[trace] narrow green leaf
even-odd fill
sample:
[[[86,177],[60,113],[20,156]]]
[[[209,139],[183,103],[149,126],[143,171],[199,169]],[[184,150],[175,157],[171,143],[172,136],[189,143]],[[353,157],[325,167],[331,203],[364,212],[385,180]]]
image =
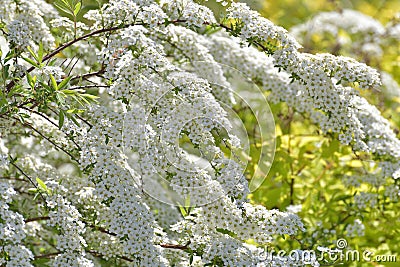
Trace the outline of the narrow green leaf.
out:
[[[186,208],[190,207],[190,195],[187,195],[186,199],[185,197],[185,206]]]
[[[74,122],[75,125],[80,126],[80,124],[73,115],[67,113],[66,115],[68,119],[69,119]]]
[[[39,188],[40,188],[47,192],[48,190],[47,186],[46,185],[40,178],[36,178],[36,182],[38,183]]]
[[[37,191],[37,189],[35,188],[29,188],[28,191],[30,193],[36,193]]]
[[[73,90],[67,89],[65,89],[61,91],[63,92],[63,93],[67,95],[73,95],[77,94],[77,92]]]
[[[79,98],[74,95],[71,96],[71,97],[82,106],[84,106],[84,103],[79,99],[81,98]]]
[[[82,96],[86,99],[92,102],[98,102],[95,100],[99,98],[99,97],[94,95],[88,94],[84,93],[86,94],[81,94],[81,96]]]
[[[77,16],[78,12],[79,13],[81,9],[81,4],[82,6],[81,2],[79,2],[75,5],[74,12],[74,16]]]
[[[3,92],[0,90],[0,107],[2,108],[8,104],[8,102],[5,97]]]
[[[38,56],[37,54],[38,58],[38,62],[40,66],[41,62],[42,64],[44,52],[43,44],[41,41],[39,44]]]
[[[56,91],[56,97],[58,104],[63,105],[65,103],[63,95],[58,91]]]
[[[60,110],[59,115],[59,119],[58,126],[60,130],[64,124],[64,118],[65,120],[64,111],[62,110]]]
[[[28,83],[32,89],[34,89],[36,81],[36,75],[34,79],[28,72],[27,75],[26,75]]]
[[[99,102],[95,99],[99,98],[99,97],[89,94],[81,94],[79,95],[82,100],[86,103],[88,104],[93,103],[97,103]]]
[[[68,77],[62,81],[58,86],[59,90],[60,90],[66,87],[72,78],[73,77]]]
[[[58,86],[56,81],[53,75],[51,73],[50,76],[52,88],[56,91],[58,91]]]
[[[189,260],[189,264],[192,265],[194,258],[194,254],[192,253],[191,252]]]
[[[186,217],[187,215],[187,213],[184,207],[180,205],[179,201],[178,203],[179,207],[181,213],[183,217]]]
[[[39,66],[36,62],[31,59],[23,57],[23,59],[33,66],[37,68],[39,68]]]
[[[53,90],[50,86],[45,83],[41,81],[39,81],[40,85],[48,92],[51,93]]]
[[[73,15],[73,13],[70,8],[61,2],[55,2],[54,5],[59,9],[65,13],[71,15]]]
[[[7,54],[4,60],[4,63],[6,63],[10,60],[14,58],[14,50],[10,50]]]
[[[72,9],[72,6],[73,8],[72,2],[65,0],[61,0],[63,4],[71,9]]]
[[[79,99],[81,100],[86,104],[90,104],[89,100],[84,97],[81,95],[79,95]],[[83,106],[85,106],[80,103],[82,102],[77,101]]]
[[[6,64],[8,65],[4,65],[3,72],[5,81],[7,78],[8,80],[9,74],[9,69],[10,65]]]
[[[38,57],[29,45],[27,48],[29,52],[34,58],[37,62],[39,62],[39,58]]]
[[[21,93],[25,96],[29,96],[31,94],[25,92],[25,90],[23,90],[23,86],[20,84],[19,84],[15,86],[8,92],[7,97],[11,97],[16,93]]]

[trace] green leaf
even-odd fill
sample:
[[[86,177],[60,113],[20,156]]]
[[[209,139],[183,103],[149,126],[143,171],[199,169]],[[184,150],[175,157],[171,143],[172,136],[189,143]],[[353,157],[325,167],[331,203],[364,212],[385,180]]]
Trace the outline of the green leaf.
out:
[[[181,213],[183,217],[186,217],[188,215],[186,210],[185,207],[183,207],[178,201],[179,208]]]
[[[28,191],[30,193],[37,193],[37,189],[35,188],[29,188]]]
[[[4,80],[8,79],[9,75],[9,69],[10,65],[6,64],[8,65],[4,65],[3,70],[3,76]]]
[[[65,98],[63,94],[61,92],[57,91],[56,92],[56,98],[58,102],[58,104],[62,104],[61,105],[65,103],[64,98]]]
[[[38,57],[29,45],[27,48],[29,52],[34,58],[37,62],[39,62],[39,58]]]
[[[80,126],[80,124],[73,115],[66,113],[68,114],[64,114],[68,117],[67,118],[74,122],[75,125]]]
[[[87,99],[94,101],[100,97],[94,95],[88,94],[84,93],[86,94],[82,94],[80,95]]]
[[[37,54],[38,58],[38,62],[40,66],[41,62],[42,64],[44,52],[43,44],[41,41],[39,44],[38,56]]]
[[[70,96],[79,104],[82,106],[84,106],[84,104],[81,100],[80,102],[80,98],[79,98],[74,95]]]
[[[28,83],[32,89],[34,89],[36,82],[36,78],[37,78],[36,76],[32,77],[28,72],[27,75],[26,75]]]
[[[236,235],[235,233],[229,230],[221,228],[217,228],[216,231],[220,233],[226,234],[232,237],[235,237]]]
[[[66,87],[72,78],[73,77],[68,77],[62,81],[58,86],[58,87],[60,90]]]
[[[82,6],[81,2],[79,2],[75,5],[74,12],[74,16],[77,16],[78,12],[79,13],[81,9],[81,4]]]
[[[49,265],[45,263],[49,263],[50,261],[50,259],[46,258],[38,258],[36,259],[35,259],[31,262],[35,265],[33,266],[44,267],[49,267]]]
[[[61,1],[63,0],[55,2],[54,1],[54,5],[59,9],[64,12],[68,14],[73,15],[73,11],[72,13],[71,8],[69,5],[70,4],[65,4],[65,1]]]
[[[65,0],[61,0],[65,5],[71,9],[72,9],[73,5],[72,3],[75,2],[74,0],[70,1],[72,0],[69,1]]]
[[[23,57],[23,59],[33,66],[37,68],[41,68],[40,67],[36,62],[31,59]]]
[[[189,264],[192,265],[194,259],[194,255],[192,252],[190,255]]]
[[[85,109],[71,108],[73,109],[69,109],[65,112],[68,114],[76,114],[85,112]]]
[[[4,63],[6,63],[10,60],[14,58],[14,50],[10,50],[7,54],[4,60]]]
[[[58,86],[56,81],[53,75],[51,73],[50,76],[52,87],[55,91],[58,91]]]
[[[1,108],[5,107],[8,103],[8,102],[5,97],[2,91],[0,89],[0,106]]]
[[[44,191],[47,192],[48,190],[48,189],[46,185],[40,178],[36,178],[36,182],[38,183],[38,187]]]
[[[62,110],[60,110],[59,115],[59,119],[58,126],[60,130],[64,124],[64,118],[65,120],[64,111]]]
[[[61,91],[66,95],[75,95],[76,93],[76,91],[68,89],[65,89]]]
[[[190,207],[190,195],[187,195],[186,199],[185,197],[185,206],[186,208]]]

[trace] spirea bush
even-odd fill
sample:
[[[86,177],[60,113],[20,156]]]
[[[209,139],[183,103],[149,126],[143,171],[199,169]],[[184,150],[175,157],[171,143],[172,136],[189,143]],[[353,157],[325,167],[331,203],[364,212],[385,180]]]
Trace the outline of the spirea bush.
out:
[[[382,84],[380,72],[352,58],[330,54],[308,54],[296,39],[307,39],[308,23],[290,33],[241,3],[218,1],[225,14],[218,18],[204,3],[190,0],[111,0],[88,11],[79,0],[59,0],[50,5],[43,0],[3,0],[0,4],[0,205],[0,266],[317,266],[331,262],[309,251],[327,252],[345,248],[331,246],[326,242],[333,230],[326,227],[323,238],[316,229],[310,236],[302,218],[297,215],[303,207],[293,204],[285,209],[268,208],[249,200],[270,182],[264,178],[270,173],[291,178],[283,159],[293,163],[290,141],[283,141],[272,118],[283,115],[277,109],[282,102],[289,111],[290,122],[296,115],[305,117],[331,144],[321,156],[328,158],[337,150],[359,157],[368,157],[368,165],[360,173],[347,171],[341,174],[349,185],[369,184],[374,188],[332,199],[336,204],[351,197],[356,208],[363,209],[399,201],[400,142],[387,119],[362,96],[364,90],[380,90]],[[383,37],[399,38],[398,24],[392,22],[386,35],[372,22],[369,30],[349,30],[372,44],[362,46],[363,53],[376,52]],[[363,235],[365,227],[352,208],[353,223],[341,221],[344,235],[350,237]],[[297,161],[307,163],[309,148],[299,149]],[[297,247],[285,246],[293,240],[297,241]],[[353,29],[350,19],[347,25],[336,25]],[[274,255],[281,247],[288,252]],[[289,147],[287,155],[280,147]],[[267,100],[275,106],[270,110]]]

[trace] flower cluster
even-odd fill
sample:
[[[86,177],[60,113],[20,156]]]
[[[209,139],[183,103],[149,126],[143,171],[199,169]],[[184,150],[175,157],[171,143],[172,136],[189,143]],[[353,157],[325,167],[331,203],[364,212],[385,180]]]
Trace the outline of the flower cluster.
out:
[[[94,266],[90,260],[86,259],[84,249],[87,245],[85,240],[83,239],[82,235],[85,231],[85,225],[81,220],[81,215],[77,209],[67,200],[62,195],[67,193],[67,189],[62,186],[60,186],[55,182],[51,181],[47,181],[47,187],[52,191],[53,195],[46,198],[47,207],[51,210],[49,213],[49,226],[57,226],[61,234],[57,238],[57,249],[61,252],[54,260],[54,266],[68,266],[72,265],[75,266],[90,267]]]
[[[260,16],[258,12],[251,10],[246,4],[242,3],[233,3],[227,10],[228,14],[228,18],[230,18],[238,21],[238,25],[241,25],[240,29],[241,39],[248,40],[254,38],[259,39],[265,42],[271,40],[278,41],[277,46],[284,49],[288,49],[293,50],[301,47],[298,43],[292,36],[288,35],[287,30],[281,27],[275,25],[267,19]]]
[[[53,36],[50,32],[50,29],[44,19],[50,19],[58,15],[54,7],[40,0],[30,1],[22,0],[17,6],[14,1],[5,1],[0,9],[0,22],[7,24],[8,38],[10,44],[15,46],[22,51],[26,49],[27,46],[34,46],[42,42],[47,47],[53,47],[55,40]]]
[[[336,50],[340,50],[340,53],[350,54],[355,56],[365,62],[381,60],[385,50],[392,41],[396,41],[399,35],[397,30],[399,27],[398,21],[395,16],[388,24],[383,25],[377,20],[357,11],[344,9],[340,12],[322,12],[303,24],[297,25],[291,28],[290,33],[295,36],[297,40],[306,45],[311,45],[314,36],[333,37],[336,41],[336,46],[330,49]],[[394,82],[392,77],[387,73],[381,70],[381,75],[383,87],[389,95],[397,94],[400,90],[398,85]],[[311,47],[306,47],[306,49],[311,49]]]
[[[312,120],[320,125],[321,129],[325,132],[337,132],[339,139],[343,144],[351,144],[355,150],[369,151],[379,156],[387,155],[398,159],[399,141],[395,134],[390,128],[389,122],[383,118],[377,108],[370,104],[349,86],[357,82],[360,88],[377,88],[380,84],[379,73],[366,65],[345,57],[338,57],[328,54],[320,54],[314,55],[298,52],[292,48],[277,49],[272,56],[268,56],[251,47],[241,46],[241,41],[223,34],[212,36],[213,43],[208,40],[204,42],[217,61],[234,66],[260,85],[266,90],[271,91],[270,98],[273,102],[283,101],[300,112],[308,111]],[[258,19],[256,13],[252,12],[253,21]],[[229,54],[223,49],[229,47]],[[279,70],[276,66],[282,67],[285,71]],[[249,23],[243,18],[243,23]]]
[[[0,186],[0,245],[1,245],[6,257],[0,257],[0,264],[8,267],[15,266],[32,267],[31,263],[30,263],[33,258],[33,253],[28,248],[24,246],[23,241],[25,237],[25,224],[24,219],[21,214],[9,210],[9,204],[12,200],[12,196],[16,194],[13,188],[7,183],[1,182]]]
[[[290,266],[319,265],[315,258],[275,256],[270,262],[264,247],[273,245],[277,236],[294,236],[305,230],[299,215],[302,205],[293,205],[282,211],[251,204],[248,198],[250,190],[246,176],[246,144],[240,137],[230,114],[241,105],[232,83],[240,79],[230,67],[240,72],[258,85],[275,102],[283,101],[300,112],[307,112],[325,133],[336,135],[343,144],[351,144],[354,150],[368,151],[376,156],[396,159],[382,162],[367,176],[350,176],[347,183],[357,186],[365,182],[379,190],[390,178],[399,179],[400,142],[378,110],[359,95],[358,90],[380,87],[380,76],[377,71],[348,57],[299,52],[300,45],[284,28],[275,25],[242,3],[229,3],[227,19],[232,22],[231,27],[218,23],[210,9],[191,0],[111,0],[97,10],[89,11],[84,17],[94,22],[90,27],[58,16],[57,11],[43,0],[4,1],[0,5],[0,23],[5,25],[4,38],[8,47],[16,55],[10,79],[6,59],[0,57],[2,74],[0,121],[0,171],[11,183],[0,183],[0,266],[32,266],[33,258],[51,258],[52,266],[96,266],[102,260],[125,266]],[[364,209],[376,206],[379,199],[377,193],[361,192],[354,197],[357,208]],[[53,51],[55,39],[48,25],[69,31],[65,36],[55,36],[66,42]],[[349,236],[362,234],[363,226],[359,219],[345,229]],[[385,192],[386,197],[396,200],[399,196],[399,187],[393,183]],[[30,54],[37,62],[20,63],[28,46],[32,47]],[[29,251],[30,238],[39,242],[42,249]],[[10,209],[13,198],[24,212],[18,213]],[[379,27],[370,23],[368,32],[380,32]],[[335,235],[334,230],[323,229],[323,236]],[[33,191],[36,195],[35,201],[25,201]],[[89,93],[98,95],[98,102],[87,106],[95,97]],[[212,32],[213,27],[221,29],[217,34]],[[55,58],[60,54],[67,59]],[[61,34],[56,28],[54,35]]]
[[[347,236],[352,237],[357,237],[364,236],[364,233],[365,227],[361,221],[362,220],[356,219],[353,224],[348,224],[346,227]]]
[[[167,0],[165,1],[161,1],[160,5],[161,5],[172,21],[173,20],[178,21],[182,21],[186,25],[190,27],[202,27],[208,24],[211,24],[217,22],[211,10],[204,6],[198,4],[191,0],[181,0],[173,1]]]
[[[302,40],[305,34],[310,35],[328,33],[334,36],[338,35],[340,30],[345,30],[354,36],[361,34],[367,40],[374,42],[378,41],[380,35],[384,34],[385,30],[381,23],[374,19],[357,11],[345,9],[340,12],[324,12],[320,13],[304,24],[297,25],[291,29],[291,33],[299,40]]]

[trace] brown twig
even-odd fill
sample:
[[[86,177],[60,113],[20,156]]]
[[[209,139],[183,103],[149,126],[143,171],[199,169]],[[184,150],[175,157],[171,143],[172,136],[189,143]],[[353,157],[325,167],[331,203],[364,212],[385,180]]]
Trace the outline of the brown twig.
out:
[[[27,123],[22,123],[23,125],[28,127],[37,133],[43,138],[49,142],[54,146],[62,151],[67,154],[70,158],[78,163],[80,162],[68,151],[59,145],[57,144],[52,140],[40,132],[40,131],[36,129],[31,125]]]
[[[48,220],[51,218],[48,216],[40,216],[42,217],[37,217],[25,219],[25,223],[26,223],[37,221]]]
[[[95,72],[87,73],[82,75],[76,76],[71,78],[71,81],[82,79],[84,79],[95,76],[98,76],[103,77],[101,76],[104,72],[104,69],[102,69],[100,70]]]
[[[38,188],[36,184],[33,182],[32,178],[25,173],[21,168],[12,161],[10,161],[10,164],[16,168],[23,176],[27,178],[32,185],[37,189]],[[46,200],[42,193],[38,190],[39,195],[40,195],[43,200],[46,206]]]
[[[35,256],[35,259],[49,259],[54,257],[62,253],[60,252],[56,252],[52,253],[40,255]]]

